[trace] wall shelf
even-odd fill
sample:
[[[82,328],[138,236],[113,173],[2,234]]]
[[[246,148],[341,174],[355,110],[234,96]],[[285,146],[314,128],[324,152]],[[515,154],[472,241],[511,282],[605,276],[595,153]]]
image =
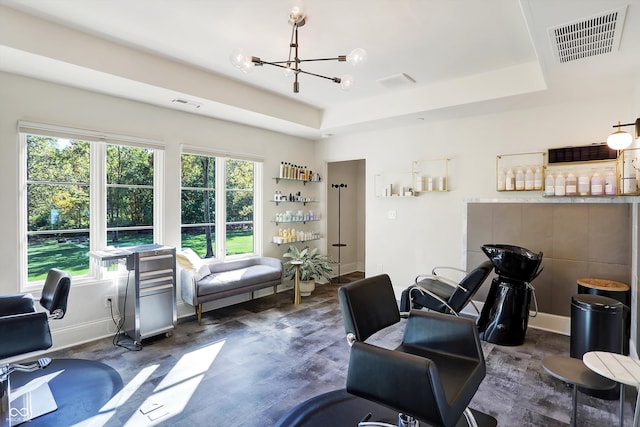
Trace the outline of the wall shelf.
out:
[[[496,191],[503,192],[543,191],[544,185],[546,157],[546,153],[542,152],[533,152],[529,153],[500,154],[496,156]]]
[[[428,193],[440,193],[449,191],[449,158],[439,158],[435,159],[427,159],[412,161],[413,188],[417,194]]]
[[[319,183],[323,181],[319,180],[305,180],[286,178],[274,177],[273,179],[275,180],[277,185],[280,181],[300,182],[304,185],[306,185],[306,183]]]

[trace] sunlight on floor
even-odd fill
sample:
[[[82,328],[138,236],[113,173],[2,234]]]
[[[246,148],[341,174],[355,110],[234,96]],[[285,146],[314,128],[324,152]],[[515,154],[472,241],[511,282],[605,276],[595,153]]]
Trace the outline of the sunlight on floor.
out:
[[[184,355],[158,385],[154,391],[153,395],[149,396],[127,422],[125,426],[150,426],[162,422],[183,411],[207,371],[224,345],[225,341],[221,341]]]

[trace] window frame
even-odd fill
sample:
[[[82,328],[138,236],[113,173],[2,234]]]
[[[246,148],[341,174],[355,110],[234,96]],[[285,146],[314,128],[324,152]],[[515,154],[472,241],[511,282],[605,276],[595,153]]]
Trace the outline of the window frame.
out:
[[[215,159],[215,181],[213,190],[216,203],[214,224],[215,234],[215,241],[214,256],[208,259],[218,262],[262,256],[263,212],[262,194],[263,182],[263,166],[264,160],[255,156],[250,156],[241,154],[223,153],[212,150],[206,150],[198,147],[183,145],[180,155],[180,165],[182,165],[182,155],[206,156]],[[237,160],[253,162],[253,252],[249,253],[229,255],[226,254],[227,228],[227,205],[226,201],[227,193],[227,169],[226,164],[227,160]],[[182,169],[180,169],[180,200],[182,200],[182,191],[191,189],[193,187],[182,187]],[[182,243],[182,226],[195,226],[199,224],[184,224],[180,218],[180,239]]]
[[[18,209],[19,232],[18,279],[21,293],[41,290],[44,280],[29,281],[28,274],[28,219],[27,178],[28,174],[27,155],[27,135],[33,135],[63,139],[73,139],[89,142],[90,167],[89,186],[90,196],[89,203],[91,214],[89,220],[89,251],[104,249],[107,244],[107,181],[106,177],[107,155],[107,145],[118,145],[144,148],[153,150],[154,165],[153,178],[153,238],[155,242],[163,242],[163,231],[164,181],[162,176],[164,172],[164,145],[155,140],[67,127],[23,121],[18,121],[19,148]],[[104,279],[103,268],[90,261],[88,274],[73,276],[72,285],[81,285],[95,282]]]

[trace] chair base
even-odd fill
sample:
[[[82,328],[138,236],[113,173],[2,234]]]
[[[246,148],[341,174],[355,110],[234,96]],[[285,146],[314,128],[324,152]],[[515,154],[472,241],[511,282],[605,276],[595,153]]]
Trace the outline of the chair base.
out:
[[[43,383],[30,390],[23,392],[20,389],[12,391],[17,397],[11,399],[10,406],[10,418],[12,427],[31,420],[59,409],[58,408],[48,383]],[[28,384],[23,387],[29,387]]]
[[[274,427],[325,427],[329,425],[333,427],[354,427],[370,413],[372,417],[367,421],[387,423],[391,425],[397,425],[398,413],[386,407],[350,394],[345,389],[341,389],[320,395],[303,402],[292,409],[276,423]],[[471,409],[479,427],[497,427],[496,419],[484,413]],[[455,427],[467,427],[468,425],[463,415]],[[420,427],[428,427],[426,423],[420,422]]]

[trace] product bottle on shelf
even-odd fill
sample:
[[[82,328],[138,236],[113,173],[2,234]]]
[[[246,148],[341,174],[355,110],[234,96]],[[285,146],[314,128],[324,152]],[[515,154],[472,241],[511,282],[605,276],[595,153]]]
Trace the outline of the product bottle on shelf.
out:
[[[500,191],[505,191],[506,187],[506,174],[503,168],[498,172],[497,181],[497,190]]]
[[[591,179],[591,194],[594,195],[598,196],[604,194],[604,181],[602,177],[599,173],[600,172],[595,172]]]
[[[524,190],[525,188],[525,174],[522,168],[518,168],[516,172],[515,179],[515,189],[518,190]]]
[[[509,169],[506,174],[506,176],[505,187],[506,191],[511,191],[515,190],[515,175],[512,169]]]
[[[536,166],[534,170],[534,190],[542,190],[543,186],[542,173],[542,169],[540,166]]]
[[[581,172],[578,177],[578,194],[581,196],[587,196],[590,194],[590,189],[593,185],[593,179],[590,179],[586,172]]]
[[[565,196],[566,193],[565,188],[565,179],[562,173],[560,172],[556,175],[555,180],[555,196]]]
[[[534,175],[533,171],[531,167],[527,167],[525,174],[525,182],[524,189],[527,190],[533,190],[534,188]]]
[[[565,194],[568,196],[573,196],[577,195],[577,179],[575,175],[571,172],[568,173],[565,184],[566,185]]]
[[[550,173],[547,173],[546,177],[545,178],[545,185],[544,194],[547,196],[554,196],[555,194],[555,180],[554,176]]]
[[[605,181],[605,194],[608,195],[616,195],[617,193],[617,182],[615,174],[613,171],[609,171],[606,176]]]

